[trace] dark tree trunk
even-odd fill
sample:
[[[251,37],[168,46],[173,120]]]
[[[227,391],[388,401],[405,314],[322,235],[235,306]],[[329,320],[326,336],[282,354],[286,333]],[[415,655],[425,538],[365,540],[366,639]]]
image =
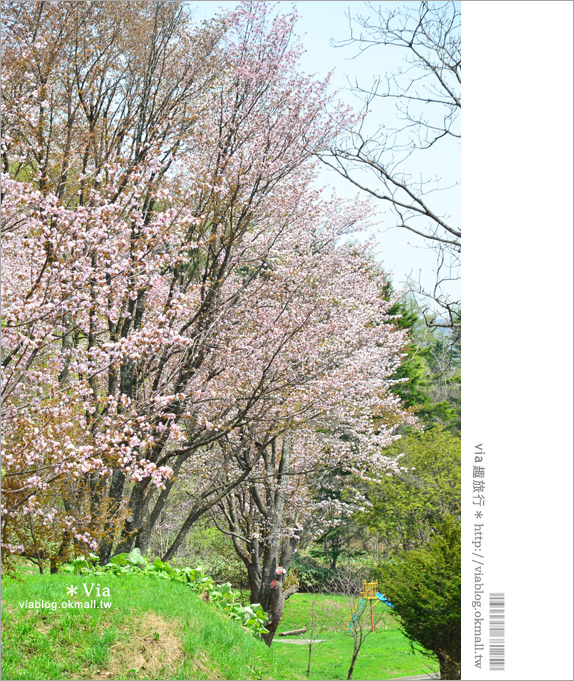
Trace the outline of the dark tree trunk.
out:
[[[108,563],[111,557],[113,545],[113,537],[114,529],[113,522],[110,520],[118,510],[121,503],[125,481],[125,474],[121,471],[117,469],[113,472],[108,496],[110,503],[110,507],[108,510],[108,521],[106,521],[104,538],[101,543],[99,552],[100,564],[104,565]]]
[[[198,516],[195,508],[194,508],[182,525],[175,539],[165,554],[161,559],[165,562],[169,561],[176,554],[193,524],[197,520]]]
[[[179,455],[172,467],[173,473],[173,477],[165,483],[165,487],[159,495],[150,514],[146,519],[136,537],[136,545],[140,550],[143,555],[147,552],[152,533],[163,509],[167,501],[181,467],[189,454],[185,453]]]
[[[265,551],[265,564],[263,568],[256,566],[257,570],[251,570],[261,575],[263,579],[259,578],[258,588],[251,591],[252,602],[259,602],[268,615],[266,626],[268,633],[261,636],[267,645],[271,646],[284,610],[286,600],[299,589],[295,584],[284,590],[283,585],[284,576],[277,575],[276,571],[278,567],[284,568],[286,574],[297,545],[297,541],[294,537],[289,540],[285,539],[274,544]],[[271,584],[275,579],[277,583],[275,588],[271,588]]]
[[[129,553],[133,547],[137,536],[143,527],[144,518],[145,496],[146,489],[149,483],[149,479],[146,479],[141,482],[134,485],[130,499],[129,506],[131,517],[125,521],[120,543],[116,548],[115,553]]]
[[[271,646],[273,640],[280,622],[284,609],[286,600],[289,596],[296,592],[297,587],[291,587],[284,592],[281,585],[271,591],[271,596],[266,604],[261,603],[267,613],[269,619],[265,626],[269,632],[261,636],[268,646]]]
[[[437,655],[439,661],[440,675],[440,679],[443,680],[455,681],[461,679],[461,663],[446,655]]]
[[[336,568],[337,562],[340,554],[339,552],[335,552],[333,555],[330,567],[330,568],[333,572]]]
[[[351,664],[348,672],[347,681],[351,681],[353,676],[354,667],[358,654],[359,651],[356,649],[354,649]]]

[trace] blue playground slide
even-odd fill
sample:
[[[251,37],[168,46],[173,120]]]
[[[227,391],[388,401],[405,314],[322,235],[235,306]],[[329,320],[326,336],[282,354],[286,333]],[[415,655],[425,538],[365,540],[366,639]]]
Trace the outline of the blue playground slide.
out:
[[[394,608],[393,604],[388,599],[383,593],[378,592],[376,595],[378,599],[386,604],[392,608]]]
[[[353,624],[357,618],[361,615],[366,599],[361,597],[357,602],[353,609],[351,616],[348,621],[347,626],[347,630],[351,630]],[[379,600],[387,605],[392,608],[394,607],[390,600],[382,593],[378,592],[376,596]]]
[[[357,602],[354,607],[351,616],[348,621],[347,626],[347,630],[351,630],[353,624],[355,620],[359,617],[362,612],[364,603],[365,603],[365,599],[361,597]]]

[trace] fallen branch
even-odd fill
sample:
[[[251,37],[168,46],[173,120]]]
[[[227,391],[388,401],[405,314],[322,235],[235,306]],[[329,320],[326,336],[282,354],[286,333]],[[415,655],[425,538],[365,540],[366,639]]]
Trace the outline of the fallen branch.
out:
[[[280,636],[284,636],[297,635],[305,633],[307,631],[307,627],[303,627],[303,628],[279,633],[276,635]]]

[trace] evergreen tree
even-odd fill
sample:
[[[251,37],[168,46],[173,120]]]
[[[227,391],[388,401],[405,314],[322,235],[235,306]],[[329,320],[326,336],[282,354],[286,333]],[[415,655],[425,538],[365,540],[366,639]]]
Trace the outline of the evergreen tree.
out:
[[[429,654],[438,657],[441,679],[460,679],[461,650],[461,537],[459,520],[447,515],[439,530],[425,547],[406,552],[402,556],[386,562],[381,567],[378,574],[384,591],[393,604],[395,613],[399,616],[404,633],[410,640],[421,645]]]

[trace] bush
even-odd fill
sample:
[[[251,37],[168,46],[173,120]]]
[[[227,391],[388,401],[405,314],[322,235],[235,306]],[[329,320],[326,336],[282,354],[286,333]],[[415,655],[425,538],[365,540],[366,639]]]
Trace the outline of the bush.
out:
[[[300,591],[306,593],[316,593],[335,594],[340,593],[340,584],[351,570],[358,580],[369,579],[374,569],[364,559],[358,559],[346,561],[336,568],[328,568],[318,560],[308,555],[295,554],[291,564],[291,569],[296,571]]]
[[[461,645],[461,554],[460,522],[451,516],[447,516],[427,546],[405,553],[400,557],[383,564],[377,572],[382,589],[393,604],[395,614],[400,617],[402,629],[408,638],[417,643],[439,659],[441,679],[460,679]]]

